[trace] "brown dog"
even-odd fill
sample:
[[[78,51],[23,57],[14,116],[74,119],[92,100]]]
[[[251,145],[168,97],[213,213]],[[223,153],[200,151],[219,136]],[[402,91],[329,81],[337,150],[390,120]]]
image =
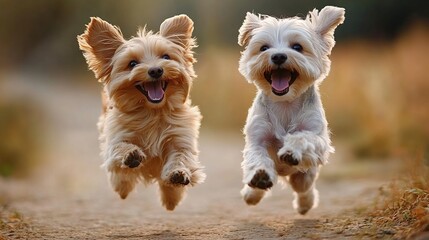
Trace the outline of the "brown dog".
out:
[[[206,177],[198,160],[197,140],[199,133],[201,117],[198,107],[192,107],[189,92],[195,75],[193,65],[195,61],[192,50],[196,45],[192,37],[193,21],[185,15],[179,15],[166,20],[161,24],[159,33],[147,32],[145,28],[139,30],[136,37],[125,41],[120,30],[99,18],[92,18],[84,33],[78,37],[79,45],[87,61],[89,68],[94,72],[96,77],[103,85],[103,111],[98,124],[100,133],[101,155],[113,188],[124,200],[133,189],[138,181],[151,182],[158,181],[163,205],[169,210],[173,210],[181,200],[185,192],[185,186],[192,185],[203,182]]]

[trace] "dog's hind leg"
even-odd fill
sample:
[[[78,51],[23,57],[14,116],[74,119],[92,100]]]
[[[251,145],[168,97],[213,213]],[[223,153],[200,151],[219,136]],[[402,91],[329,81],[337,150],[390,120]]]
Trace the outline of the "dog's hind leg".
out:
[[[170,211],[174,210],[177,205],[178,205],[185,195],[185,186],[179,186],[170,184],[160,181],[159,184],[160,193],[162,205],[168,210]]]
[[[110,182],[114,190],[119,194],[122,199],[125,199],[132,190],[141,177],[141,175],[138,169],[142,166],[141,162],[145,161],[146,157],[145,155],[139,147],[133,144],[121,142],[116,144],[109,148],[105,152],[105,158],[106,160],[103,166],[108,172]]]
[[[120,169],[117,171],[113,171],[108,173],[110,181],[112,187],[119,195],[122,199],[125,199],[128,195],[134,188],[136,183],[137,183],[139,178],[138,173],[133,172],[125,170]]]
[[[318,167],[312,167],[306,172],[298,172],[290,175],[288,179],[291,186],[294,191],[295,198],[293,202],[294,208],[301,214],[305,214],[312,208],[317,207],[318,201],[318,192],[315,186],[315,182],[317,178],[318,172]]]
[[[253,188],[247,185],[244,185],[244,186],[240,193],[243,197],[243,198],[248,205],[254,205],[258,204],[265,195],[267,192],[267,190],[263,190],[258,188]]]

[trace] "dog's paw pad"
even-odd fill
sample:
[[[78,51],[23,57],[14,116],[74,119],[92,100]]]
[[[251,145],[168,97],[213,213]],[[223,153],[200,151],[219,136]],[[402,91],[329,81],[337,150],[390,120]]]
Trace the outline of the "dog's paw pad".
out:
[[[143,159],[144,158],[140,155],[138,150],[135,150],[128,154],[124,161],[124,165],[128,166],[130,168],[135,168],[139,166]]]
[[[268,175],[264,170],[258,170],[248,185],[253,188],[266,189],[272,188],[273,184]]]
[[[280,156],[280,160],[284,162],[289,165],[294,166],[298,165],[299,163],[298,159],[294,158],[291,153],[288,152]]]
[[[183,185],[185,186],[189,184],[190,182],[189,178],[186,175],[186,174],[180,171],[176,171],[171,174],[170,179],[169,179],[171,184],[178,185]]]

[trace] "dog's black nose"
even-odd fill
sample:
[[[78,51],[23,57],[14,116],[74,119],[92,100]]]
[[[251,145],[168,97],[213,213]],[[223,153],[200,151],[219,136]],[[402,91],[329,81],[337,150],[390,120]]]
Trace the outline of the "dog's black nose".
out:
[[[159,67],[152,67],[154,68],[150,68],[148,71],[148,73],[152,78],[156,78],[156,79],[162,76],[163,72],[163,69]]]
[[[271,59],[274,64],[280,65],[284,63],[287,59],[287,55],[286,54],[278,53],[273,55],[272,54]]]

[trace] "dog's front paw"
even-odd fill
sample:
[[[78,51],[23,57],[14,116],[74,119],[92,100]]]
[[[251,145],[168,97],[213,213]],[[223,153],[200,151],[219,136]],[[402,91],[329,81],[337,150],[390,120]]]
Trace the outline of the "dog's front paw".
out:
[[[186,172],[178,170],[173,172],[172,172],[169,177],[169,183],[173,185],[180,185],[185,186],[189,184],[190,182],[190,178]]]
[[[251,180],[248,184],[249,186],[253,188],[257,188],[265,190],[271,188],[273,185],[273,183],[269,176],[266,172],[265,170],[257,170],[255,174]]]
[[[135,168],[141,165],[141,164],[145,157],[143,153],[139,150],[137,149],[133,151],[132,151],[125,156],[122,162],[123,164],[123,168]]]
[[[316,157],[312,157],[314,154],[310,151],[308,151],[304,153],[302,149],[292,149],[289,147],[284,146],[286,147],[281,148],[278,153],[278,157],[280,161],[292,167],[293,167],[302,172],[306,172],[309,168],[316,166],[320,163],[319,162]]]
[[[288,152],[285,153],[280,155],[279,157],[281,161],[289,165],[294,166],[298,165],[299,164],[299,160],[298,159],[294,157],[292,153],[288,151]]]

